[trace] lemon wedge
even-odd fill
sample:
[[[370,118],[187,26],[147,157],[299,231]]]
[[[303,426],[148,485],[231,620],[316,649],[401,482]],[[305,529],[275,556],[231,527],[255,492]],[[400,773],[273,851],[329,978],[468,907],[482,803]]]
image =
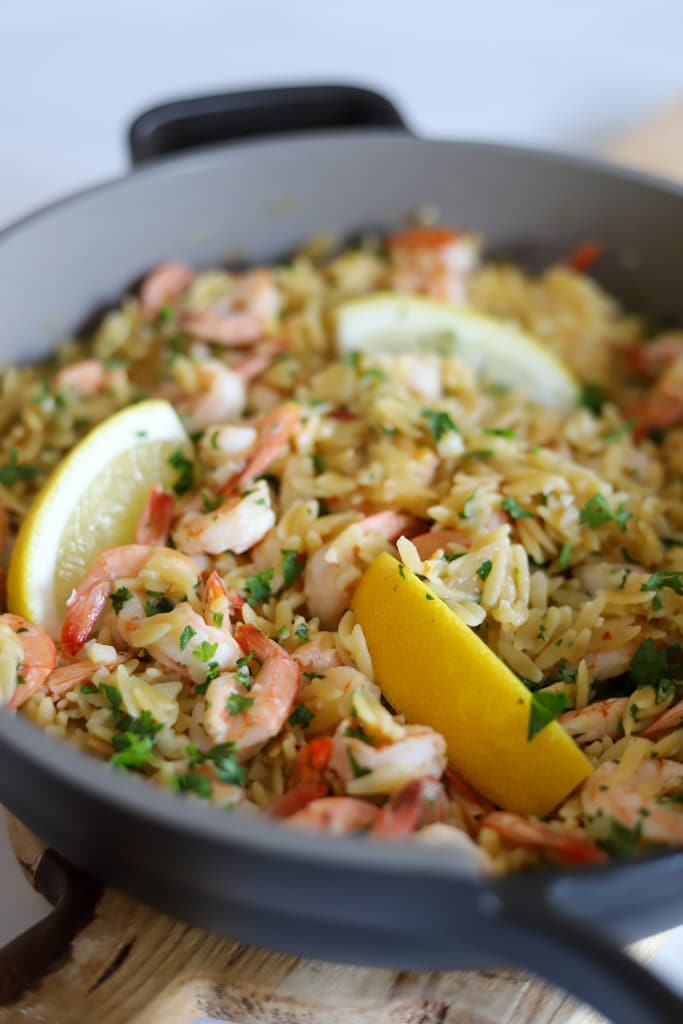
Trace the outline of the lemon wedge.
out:
[[[20,529],[10,562],[8,577],[8,606],[11,611],[44,628],[54,636],[58,636],[68,597],[89,565],[101,550],[133,541],[138,520],[152,484],[157,480],[169,487],[178,480],[178,469],[168,462],[175,451],[181,452],[181,469],[192,456],[192,448],[180,419],[170,404],[160,400],[149,400],[127,407],[101,423],[83,438],[53,472],[37,496]]]
[[[521,814],[543,816],[557,806],[592,770],[588,760],[556,720],[528,739],[531,694],[527,688],[452,610],[432,593],[422,581],[388,554],[380,554],[363,574],[351,602],[357,621],[362,627],[373,664],[376,680],[389,703],[411,723],[428,725],[446,738],[449,761],[478,791],[502,808]]]
[[[338,353],[342,355],[357,351],[380,353],[399,353],[421,351],[455,356],[475,369],[486,373],[491,381],[527,395],[544,404],[562,409],[575,405],[578,397],[578,382],[571,372],[543,342],[509,322],[420,296],[382,293],[341,303],[334,313]]]

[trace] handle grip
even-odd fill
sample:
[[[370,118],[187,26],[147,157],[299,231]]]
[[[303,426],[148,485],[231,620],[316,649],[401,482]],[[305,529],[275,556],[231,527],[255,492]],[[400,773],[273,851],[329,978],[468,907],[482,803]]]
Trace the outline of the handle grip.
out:
[[[249,137],[336,128],[363,127],[386,127],[407,130],[405,122],[395,105],[379,93],[363,88],[335,84],[269,88],[220,94],[168,102],[140,114],[131,125],[129,132],[129,144],[132,163],[136,166],[177,151]]]
[[[612,912],[619,894],[626,895],[628,885],[651,882],[652,872],[643,871],[647,863],[636,863],[617,872],[612,877],[578,878],[567,886],[564,879],[552,880],[540,887],[537,879],[521,876],[504,879],[482,901],[484,911],[513,926],[521,932],[516,956],[519,964],[534,972],[540,968],[543,976],[604,1014],[614,1024],[679,1024],[683,1019],[683,1001],[669,987],[611,942],[593,921],[600,918],[601,903],[611,903]],[[606,886],[609,892],[595,900],[591,913],[585,902],[595,886],[596,890]],[[670,857],[660,862],[666,876]],[[649,895],[656,900],[657,896],[650,887]]]

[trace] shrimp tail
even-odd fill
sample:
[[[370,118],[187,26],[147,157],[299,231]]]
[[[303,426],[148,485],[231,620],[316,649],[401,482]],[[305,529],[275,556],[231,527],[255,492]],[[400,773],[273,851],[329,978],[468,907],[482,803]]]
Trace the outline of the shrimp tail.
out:
[[[482,828],[489,828],[498,833],[503,840],[511,844],[544,849],[555,854],[559,859],[571,863],[589,863],[598,864],[607,862],[609,856],[594,843],[568,833],[563,833],[540,822],[532,821],[511,813],[495,811],[487,815],[481,822]]]
[[[329,789],[326,783],[319,781],[302,782],[286,793],[277,798],[270,806],[267,811],[267,815],[272,818],[286,818],[302,810],[312,802],[328,795]]]
[[[135,539],[135,543],[154,546],[166,546],[168,539],[174,515],[175,504],[173,495],[163,490],[162,485],[158,482],[152,485],[146,502],[138,522]]]
[[[246,655],[253,652],[262,663],[274,657],[281,657],[285,658],[290,657],[277,643],[264,635],[254,625],[241,623],[237,627],[235,631],[235,639]]]
[[[424,784],[422,779],[413,779],[393,794],[382,808],[370,830],[370,835],[383,838],[399,839],[411,834],[417,827],[423,814],[424,792]]]
[[[61,631],[61,642],[62,654],[67,657],[72,657],[78,654],[89,638],[104,608],[110,592],[110,579],[97,579],[86,589],[81,592],[77,592],[68,608],[68,612]]]

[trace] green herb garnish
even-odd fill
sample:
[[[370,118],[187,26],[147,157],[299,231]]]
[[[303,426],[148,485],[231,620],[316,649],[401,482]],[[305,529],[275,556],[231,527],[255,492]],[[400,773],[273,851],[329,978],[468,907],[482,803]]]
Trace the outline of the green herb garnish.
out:
[[[529,741],[550,723],[556,720],[563,711],[570,707],[570,701],[566,693],[560,693],[539,691],[532,694],[531,699],[527,740]]]

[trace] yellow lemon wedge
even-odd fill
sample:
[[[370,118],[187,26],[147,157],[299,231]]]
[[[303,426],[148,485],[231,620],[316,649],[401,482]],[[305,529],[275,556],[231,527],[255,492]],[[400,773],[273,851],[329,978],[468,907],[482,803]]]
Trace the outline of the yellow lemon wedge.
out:
[[[464,307],[456,307],[422,296],[382,293],[343,302],[334,313],[337,348],[341,356],[357,351],[379,353],[431,352],[457,357],[478,371],[485,372],[492,382],[519,392],[551,407],[570,408],[578,403],[579,385],[573,374],[545,343],[511,323],[478,313]]]
[[[165,487],[177,484],[179,474],[192,472],[192,448],[181,421],[172,406],[163,400],[151,400],[132,405],[106,419],[87,434],[57,467],[39,493],[21,527],[12,554],[7,581],[9,610],[57,635],[63,618],[67,599],[89,565],[101,550],[134,541],[137,523],[152,484],[159,480]]]
[[[589,761],[555,720],[528,739],[531,694],[525,686],[447,605],[432,594],[422,581],[387,553],[379,555],[361,577],[352,601],[353,612],[365,635],[378,684],[391,706],[410,722],[430,726],[446,738],[449,761],[479,792],[501,807],[520,814],[546,816],[592,771]]]

